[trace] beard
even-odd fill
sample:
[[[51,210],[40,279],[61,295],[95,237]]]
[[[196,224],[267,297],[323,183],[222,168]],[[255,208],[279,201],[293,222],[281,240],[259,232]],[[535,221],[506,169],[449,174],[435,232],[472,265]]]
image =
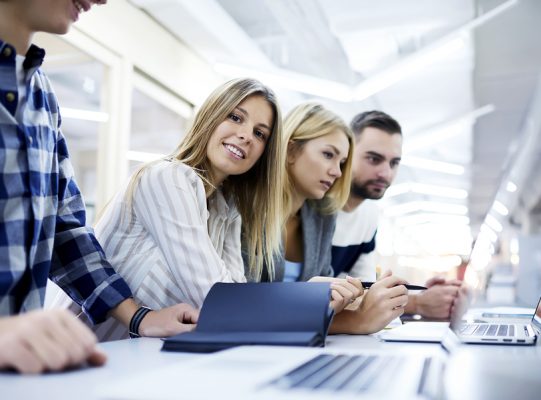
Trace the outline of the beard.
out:
[[[350,194],[356,197],[364,199],[368,199],[377,200],[382,198],[385,193],[386,189],[390,186],[389,182],[385,180],[370,180],[362,183],[356,182],[352,182],[350,190]],[[383,188],[371,188],[370,185],[372,184],[383,184],[386,186]]]

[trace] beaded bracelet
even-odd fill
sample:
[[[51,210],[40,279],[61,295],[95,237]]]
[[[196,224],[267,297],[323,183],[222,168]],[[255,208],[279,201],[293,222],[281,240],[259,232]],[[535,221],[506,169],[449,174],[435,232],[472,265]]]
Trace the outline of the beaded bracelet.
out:
[[[144,317],[151,311],[153,310],[148,307],[144,306],[141,306],[134,314],[131,319],[129,325],[129,334],[131,338],[135,338],[140,337],[139,330],[140,325]]]

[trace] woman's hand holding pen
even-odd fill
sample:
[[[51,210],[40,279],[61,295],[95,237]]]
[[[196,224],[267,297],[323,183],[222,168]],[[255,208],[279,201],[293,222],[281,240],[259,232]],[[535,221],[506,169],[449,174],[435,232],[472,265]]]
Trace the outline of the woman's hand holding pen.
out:
[[[331,282],[331,297],[330,306],[334,309],[335,313],[339,313],[346,307],[352,303],[358,298],[364,294],[364,290],[361,281],[357,279],[348,276],[346,279],[327,277],[314,277],[309,280],[311,282]]]
[[[393,275],[388,271],[366,291],[358,309],[352,310],[347,309],[335,317],[331,332],[335,332],[355,334],[368,334],[376,332],[382,329],[394,319],[403,314],[405,306],[408,300],[408,291],[405,286],[406,281]]]

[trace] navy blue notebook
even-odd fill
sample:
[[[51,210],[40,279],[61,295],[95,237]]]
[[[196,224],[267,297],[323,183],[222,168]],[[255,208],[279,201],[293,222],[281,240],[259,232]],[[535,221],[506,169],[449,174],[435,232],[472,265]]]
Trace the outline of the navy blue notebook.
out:
[[[278,282],[276,283],[217,283],[210,290],[203,304],[196,329],[192,332],[185,333],[164,339],[162,350],[192,352],[211,352],[241,345],[278,345],[323,347],[332,316],[332,310],[329,306],[330,296],[330,283]]]

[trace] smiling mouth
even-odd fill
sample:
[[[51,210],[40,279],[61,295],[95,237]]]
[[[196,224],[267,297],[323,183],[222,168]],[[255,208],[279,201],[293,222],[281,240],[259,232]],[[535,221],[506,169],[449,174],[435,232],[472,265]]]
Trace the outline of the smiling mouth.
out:
[[[235,157],[239,159],[245,159],[246,156],[244,151],[241,149],[233,145],[225,143],[224,146],[228,151],[231,154]]]
[[[71,10],[71,18],[73,22],[74,22],[78,21],[79,17],[83,12],[87,11],[91,8],[91,4],[86,0],[72,0],[72,4],[73,6]]]
[[[83,2],[78,0],[74,0],[73,3],[80,14],[81,13],[86,11],[91,7],[85,2]]]

